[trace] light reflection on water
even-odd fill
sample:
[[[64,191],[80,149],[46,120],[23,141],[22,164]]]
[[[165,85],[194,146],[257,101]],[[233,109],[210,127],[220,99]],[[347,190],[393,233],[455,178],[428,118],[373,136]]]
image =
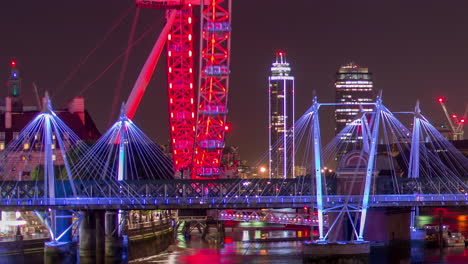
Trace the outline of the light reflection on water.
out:
[[[444,208],[420,208],[420,216],[417,222],[419,227],[423,228],[424,225],[430,224],[434,225],[439,223],[439,212],[442,212],[442,221],[444,225],[448,225],[451,231],[456,231],[461,232],[468,239],[468,210],[460,208],[452,207],[448,207]]]
[[[265,242],[255,242],[259,240],[266,240],[274,238],[302,238],[310,235],[310,230],[275,230],[253,229],[235,229],[227,228],[224,243],[209,243],[202,241],[198,236],[193,235],[190,240],[179,240],[179,245],[170,248],[169,252],[157,256],[134,262],[139,263],[178,263],[185,264],[200,263],[205,264],[218,263],[222,264],[273,263],[286,263],[290,264],[305,263],[302,254],[303,241]],[[412,263],[468,263],[468,248],[446,248],[442,250],[425,248],[421,243],[410,247],[385,247],[373,248],[370,258],[370,263],[375,264]],[[450,209],[444,217],[444,223],[453,226],[453,230],[457,230],[466,234],[468,225],[468,217],[459,217],[468,215],[468,210],[454,210]],[[425,221],[429,220],[428,224],[435,224],[439,219],[431,208],[428,212],[422,212],[423,217],[429,217]]]
[[[302,263],[302,242],[295,241],[290,242],[251,243],[240,241],[236,241],[225,244],[221,247],[203,242],[197,237],[192,237],[192,241],[188,242],[190,248],[178,250],[173,252],[159,255],[152,258],[149,258],[144,261],[137,261],[137,263],[144,263],[195,264],[214,264],[218,263],[222,264],[241,263],[245,264],[250,263],[257,263],[261,264],[274,263]]]

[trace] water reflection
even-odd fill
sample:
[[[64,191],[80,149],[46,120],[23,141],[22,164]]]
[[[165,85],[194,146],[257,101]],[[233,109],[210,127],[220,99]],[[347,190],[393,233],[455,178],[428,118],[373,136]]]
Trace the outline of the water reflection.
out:
[[[431,208],[420,208],[420,215],[417,220],[418,227],[422,228],[426,225],[434,225],[438,224],[439,218],[439,212],[442,212],[442,220],[444,225],[448,225],[451,231],[457,231],[462,233],[466,237],[468,237],[468,210],[463,208],[457,207],[448,207],[442,208],[435,207]]]
[[[302,241],[277,241],[281,240],[291,240],[295,239],[302,240],[310,237],[310,229],[284,230],[277,226],[263,227],[254,227],[250,226],[242,228],[227,228],[225,236],[223,241],[215,240],[204,241],[198,236],[194,234],[189,239],[178,233],[176,243],[163,253],[152,257],[133,261],[133,263],[179,263],[184,264],[193,263],[212,264],[220,263],[225,264],[238,263],[242,264],[253,263],[285,263],[290,264],[303,263],[302,252]],[[372,248],[371,263],[385,264],[402,263],[468,263],[468,249],[461,247],[445,248],[441,250],[424,248],[423,243],[404,246]],[[443,208],[443,224],[448,225],[451,230],[461,232],[468,238],[468,210],[459,208]],[[23,255],[2,255],[0,250],[0,263],[43,263],[43,252]],[[421,208],[421,216],[417,219],[420,227],[429,224],[437,224],[439,220],[438,212],[439,208]]]
[[[242,241],[250,241],[250,232],[248,230],[244,230],[242,233]]]
[[[275,239],[282,239],[286,240],[295,238],[302,239],[310,234],[310,230],[306,229],[294,230],[269,230],[265,228],[259,229],[244,229],[238,228],[232,229],[228,228],[223,244],[208,243],[202,240],[199,236],[193,235],[189,241],[184,241],[183,244],[186,248],[175,247],[163,254],[142,260],[132,261],[135,263],[177,263],[186,264],[199,263],[206,264],[210,263],[231,264],[237,263],[241,264],[250,263],[285,263],[289,264],[304,263],[302,255],[302,241],[275,241]],[[446,248],[442,250],[425,248],[422,243],[417,244],[398,245],[390,247],[373,247],[369,263],[382,264],[405,263],[468,263],[468,250],[464,248]]]

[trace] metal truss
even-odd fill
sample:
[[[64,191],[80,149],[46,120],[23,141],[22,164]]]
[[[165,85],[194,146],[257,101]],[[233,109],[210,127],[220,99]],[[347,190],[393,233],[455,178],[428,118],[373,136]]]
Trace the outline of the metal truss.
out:
[[[240,181],[236,179],[184,180],[148,180],[128,181],[106,180],[84,181],[75,181],[77,196],[74,196],[68,182],[61,183],[63,189],[59,198],[75,199],[94,198],[116,198],[129,199],[145,197],[192,198],[208,198],[215,197],[219,198],[266,197],[295,197],[314,196],[315,181],[309,177],[299,177],[295,179],[256,179]],[[459,195],[468,197],[464,192],[452,193],[444,187],[444,179],[431,180],[431,187],[423,177],[418,179],[410,178],[401,178],[396,181],[392,179],[378,179],[376,185],[379,186],[371,196],[376,197],[406,197],[455,196]],[[44,196],[44,183],[33,181],[3,181],[0,187],[0,201],[6,201],[10,199],[39,199],[48,200]],[[336,194],[334,183],[327,181],[328,194],[322,197],[342,197]],[[395,185],[399,186],[401,192],[397,193],[390,191],[395,189]],[[432,193],[434,186],[441,192]],[[458,183],[458,187],[461,191],[465,187]],[[463,181],[466,185],[468,181],[466,177]],[[323,198],[324,203],[328,201]]]
[[[193,28],[192,5],[187,5],[182,8],[174,11],[176,15],[167,39],[167,85],[169,100],[169,112],[170,130],[174,167],[176,171],[181,171],[189,169],[193,159],[193,149],[195,138],[195,102],[193,62]],[[168,10],[167,15],[169,16],[172,11]]]
[[[198,99],[196,141],[192,178],[204,177],[215,178],[220,175],[220,163],[224,142],[228,97],[230,50],[231,29],[230,0],[211,0],[208,6],[202,5],[202,36],[200,84]]]
[[[229,196],[208,194],[204,195],[182,195],[183,191],[170,184],[153,189],[155,183],[147,183],[142,186],[147,191],[135,197],[101,197],[84,197],[56,198],[52,199],[39,197],[31,198],[0,198],[0,210],[26,210],[39,209],[43,210],[51,208],[62,209],[111,209],[134,210],[173,209],[225,209],[254,208],[258,209],[277,208],[298,208],[306,206],[317,207],[317,198],[306,192],[303,196],[286,195],[276,196],[271,192],[260,195],[237,195],[246,193],[242,190]],[[396,195],[370,195],[368,207],[400,207],[423,206],[468,206],[468,195],[462,194],[414,194]],[[346,204],[349,210],[351,205],[361,211],[362,195],[323,195],[323,204],[327,213],[332,208],[341,208]]]
[[[51,240],[55,243],[60,242],[61,238],[65,236],[69,232],[73,231],[73,228],[78,227],[83,217],[82,213],[76,212],[72,212],[66,215],[58,216],[55,209],[50,209],[42,212],[36,210],[33,212],[37,215],[39,219],[46,227],[49,233]],[[65,218],[72,218],[71,224],[63,230],[58,229],[56,226],[56,222],[58,217]],[[73,237],[77,235],[76,231]]]
[[[248,222],[261,222],[282,224],[297,225],[314,226],[318,226],[318,219],[317,215],[304,213],[284,212],[276,210],[264,210],[242,209],[236,209],[234,210],[222,210],[218,212],[217,217],[218,220],[226,220]],[[328,222],[326,220],[324,225],[328,226]]]

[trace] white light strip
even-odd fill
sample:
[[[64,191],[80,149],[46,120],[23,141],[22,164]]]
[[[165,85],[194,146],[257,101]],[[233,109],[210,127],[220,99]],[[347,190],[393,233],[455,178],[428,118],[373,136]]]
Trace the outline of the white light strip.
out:
[[[272,76],[271,75],[270,80],[294,80],[294,77],[292,76]]]

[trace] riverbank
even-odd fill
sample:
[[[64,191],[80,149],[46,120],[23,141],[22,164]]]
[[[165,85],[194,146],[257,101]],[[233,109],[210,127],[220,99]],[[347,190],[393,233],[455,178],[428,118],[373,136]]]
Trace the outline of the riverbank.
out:
[[[29,254],[34,254],[39,252],[43,252],[44,248],[44,243],[50,240],[48,238],[41,238],[37,239],[33,239],[13,241],[0,241],[0,256],[10,255]]]

